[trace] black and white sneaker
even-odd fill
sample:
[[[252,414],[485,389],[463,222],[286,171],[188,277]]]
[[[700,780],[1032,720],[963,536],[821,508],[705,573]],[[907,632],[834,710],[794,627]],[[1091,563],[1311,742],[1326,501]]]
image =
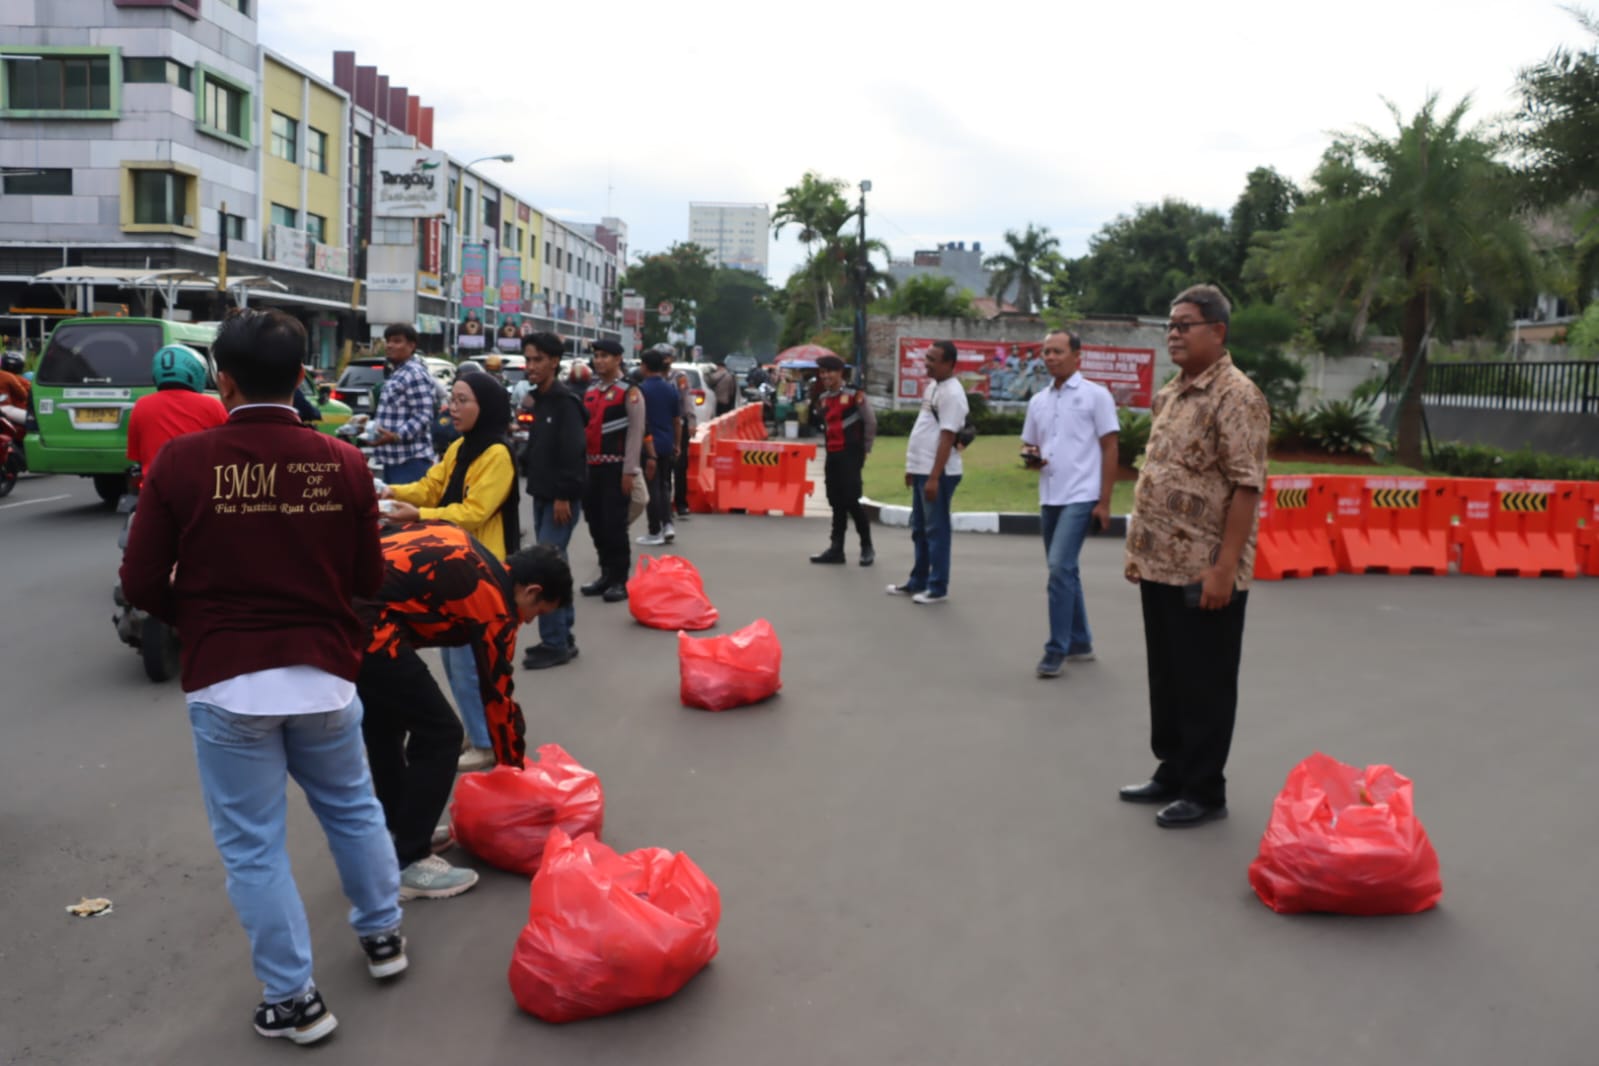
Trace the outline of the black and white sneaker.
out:
[[[406,940],[399,931],[386,934],[360,938],[360,944],[367,957],[369,974],[374,978],[383,979],[398,975],[407,969]]]
[[[254,1017],[254,1030],[265,1038],[287,1038],[297,1045],[312,1044],[330,1035],[337,1027],[337,1019],[326,1007],[318,991],[313,989],[304,995],[278,1003],[261,1003],[256,1009]]]

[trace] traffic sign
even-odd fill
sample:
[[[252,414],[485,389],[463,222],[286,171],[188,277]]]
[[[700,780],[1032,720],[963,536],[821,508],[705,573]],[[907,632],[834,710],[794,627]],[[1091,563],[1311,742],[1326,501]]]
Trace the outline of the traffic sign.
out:
[[[669,301],[661,301],[657,307],[657,311],[660,316],[665,317],[672,315],[675,306]]]

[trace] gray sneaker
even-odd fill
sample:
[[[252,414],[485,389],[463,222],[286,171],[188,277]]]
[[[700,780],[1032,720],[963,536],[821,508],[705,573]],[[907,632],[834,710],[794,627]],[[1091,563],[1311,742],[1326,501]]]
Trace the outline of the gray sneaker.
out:
[[[1065,657],[1056,652],[1046,652],[1036,667],[1036,675],[1041,678],[1053,678],[1061,676],[1064,671]]]
[[[426,858],[413,863],[402,870],[399,896],[400,900],[449,898],[465,892],[474,886],[479,880],[478,874],[470,869],[454,867],[436,855],[431,855]]]
[[[457,768],[458,772],[471,772],[484,770],[495,766],[495,757],[492,749],[468,748],[468,749],[458,757]]]
[[[1072,663],[1083,663],[1096,661],[1094,650],[1090,649],[1089,650],[1070,654],[1066,656],[1066,661]]]

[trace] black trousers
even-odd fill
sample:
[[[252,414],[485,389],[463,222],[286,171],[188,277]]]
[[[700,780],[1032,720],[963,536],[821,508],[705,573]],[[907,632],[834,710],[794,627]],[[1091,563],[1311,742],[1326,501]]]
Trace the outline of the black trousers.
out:
[[[1226,803],[1225,770],[1236,719],[1238,677],[1248,592],[1236,592],[1227,607],[1215,612],[1187,606],[1183,587],[1143,581],[1140,585],[1148,667],[1152,750],[1159,763],[1153,779],[1181,792],[1182,797],[1207,805]]]
[[[868,516],[860,500],[862,493],[862,472],[865,458],[864,453],[847,451],[826,452],[824,468],[826,498],[832,510],[831,544],[842,549],[850,520],[853,520],[862,548],[869,547],[872,542]]]
[[[647,507],[648,531],[652,534],[660,533],[664,524],[671,522],[673,518],[673,495],[672,488],[675,454],[669,452],[663,455],[658,453],[653,476],[648,483],[649,495]]]
[[[669,466],[673,491],[672,496],[676,509],[683,510],[687,508],[688,486],[688,441],[692,438],[694,426],[690,425],[687,431],[683,434],[681,446],[677,450],[673,461]]]
[[[414,649],[405,646],[394,659],[382,653],[365,655],[357,681],[357,691],[364,708],[362,729],[376,795],[382,804],[401,868],[430,855],[432,835],[453,788],[464,730],[452,707]]]
[[[583,504],[583,511],[598,558],[603,576],[613,583],[624,583],[629,575],[631,559],[628,537],[628,498],[622,488],[623,463],[591,464],[588,469],[589,476]]]

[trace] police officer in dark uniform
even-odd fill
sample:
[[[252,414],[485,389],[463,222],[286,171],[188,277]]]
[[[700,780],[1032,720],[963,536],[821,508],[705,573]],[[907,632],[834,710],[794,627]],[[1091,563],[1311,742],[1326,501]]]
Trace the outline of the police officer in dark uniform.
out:
[[[631,555],[627,532],[629,503],[635,478],[643,476],[640,461],[645,421],[642,394],[621,376],[622,346],[614,340],[598,340],[593,345],[594,377],[585,393],[588,483],[582,507],[602,570],[598,578],[580,588],[584,596],[602,596],[607,603],[626,601]]]
[[[825,468],[826,497],[832,510],[831,546],[825,551],[809,558],[815,564],[845,564],[844,541],[849,520],[853,519],[860,541],[859,566],[871,566],[875,559],[868,518],[861,500],[863,464],[874,443],[877,427],[873,409],[864,391],[844,385],[844,361],[836,355],[824,355],[817,360],[819,389],[811,404],[811,424],[825,434],[826,449]]]

